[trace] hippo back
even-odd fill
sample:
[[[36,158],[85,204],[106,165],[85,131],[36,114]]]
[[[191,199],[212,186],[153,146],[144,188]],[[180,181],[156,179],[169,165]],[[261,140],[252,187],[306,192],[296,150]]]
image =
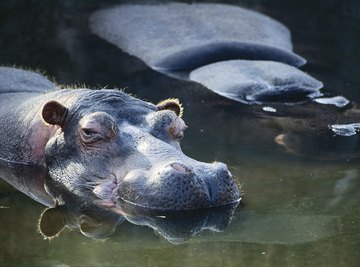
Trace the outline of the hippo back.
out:
[[[56,88],[56,85],[42,75],[34,72],[18,69],[7,67],[0,67],[0,94],[8,93],[33,92],[43,93],[47,92],[52,91]]]

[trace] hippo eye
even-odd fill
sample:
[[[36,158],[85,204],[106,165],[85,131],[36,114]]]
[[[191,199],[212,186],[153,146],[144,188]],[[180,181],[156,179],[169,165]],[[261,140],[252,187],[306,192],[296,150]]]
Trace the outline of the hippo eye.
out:
[[[103,140],[103,136],[99,133],[91,129],[83,128],[82,128],[80,133],[82,141],[87,144],[97,142]]]
[[[94,131],[90,129],[82,129],[84,135],[88,137],[89,137],[95,134],[95,131]]]
[[[82,143],[87,145],[92,144],[96,142],[103,141],[108,141],[116,136],[116,125],[114,119],[109,115],[103,112],[97,112],[83,118],[80,122],[79,133]]]

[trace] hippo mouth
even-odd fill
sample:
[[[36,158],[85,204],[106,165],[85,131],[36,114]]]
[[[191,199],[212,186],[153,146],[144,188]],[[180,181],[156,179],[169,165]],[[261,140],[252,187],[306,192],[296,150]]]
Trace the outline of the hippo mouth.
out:
[[[117,185],[114,189],[112,195],[113,202],[118,205],[122,202],[148,209],[159,210],[190,210],[214,207],[237,203],[241,200],[240,193],[234,179],[228,170],[225,164],[219,163],[215,163],[215,167],[210,164],[211,168],[199,172],[196,168],[192,169],[180,163],[173,162],[160,169],[154,167],[150,172],[137,171],[137,170],[129,172]]]

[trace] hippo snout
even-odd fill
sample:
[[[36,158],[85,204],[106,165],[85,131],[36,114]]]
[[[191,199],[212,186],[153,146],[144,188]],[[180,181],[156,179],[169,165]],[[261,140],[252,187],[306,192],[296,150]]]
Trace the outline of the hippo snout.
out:
[[[210,204],[210,206],[217,206],[232,203],[236,201],[240,200],[240,193],[233,177],[226,165],[220,162],[215,162],[217,163],[213,163],[214,174],[206,179]]]
[[[239,201],[240,197],[240,193],[230,172],[225,164],[216,162],[211,164],[203,163],[190,164],[178,161],[174,161],[160,167],[158,166],[153,168],[147,172],[136,172],[128,174],[119,185],[116,192],[121,200],[135,204],[147,208],[167,210],[184,210],[195,209],[219,206]]]

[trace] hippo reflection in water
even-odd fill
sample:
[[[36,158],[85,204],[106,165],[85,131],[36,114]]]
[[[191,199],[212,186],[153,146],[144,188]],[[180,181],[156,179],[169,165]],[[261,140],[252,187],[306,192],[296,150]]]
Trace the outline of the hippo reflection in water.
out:
[[[163,237],[171,243],[176,244],[184,243],[194,236],[205,230],[209,230],[217,232],[223,231],[231,221],[234,212],[239,203],[234,203],[205,209],[173,211],[148,209],[133,205],[119,200],[115,208],[106,208],[96,203],[84,203],[83,199],[77,198],[70,194],[64,195],[61,196],[65,199],[65,204],[46,209],[41,215],[39,222],[39,229],[45,238],[51,238],[59,234],[64,228],[77,229],[85,236],[92,239],[101,240],[116,236],[116,232],[122,232],[122,223],[127,221],[134,225],[147,226],[151,228],[158,234]]]
[[[142,207],[167,210],[184,210],[218,206],[239,201],[240,195],[236,184],[225,164],[218,162],[210,164],[197,161],[188,157],[181,151],[180,144],[186,125],[181,118],[182,108],[177,100],[167,100],[155,105],[132,97],[118,90],[110,90],[68,89],[58,90],[57,86],[41,75],[32,72],[11,68],[1,67],[0,72],[0,135],[8,139],[0,144],[0,156],[4,161],[45,167],[48,171],[50,179],[56,182],[56,187],[76,195],[88,202],[99,198],[105,206],[114,206],[120,199]],[[14,180],[8,179],[8,182],[21,190]],[[53,187],[47,186],[47,192],[52,195]]]
[[[122,232],[121,226],[124,221],[128,221],[134,225],[147,226],[151,228],[158,234],[171,243],[176,244],[180,244],[186,242],[204,230],[209,230],[215,232],[222,232],[227,227],[231,220],[234,211],[237,206],[235,203],[207,209],[180,211],[163,211],[146,209],[122,203],[121,208],[116,213],[108,209],[100,208],[96,205],[88,206],[73,206],[70,208],[65,205],[47,209],[42,213],[39,223],[39,229],[42,235],[46,238],[52,238],[58,235],[64,228],[77,229],[86,237],[97,240],[103,240],[116,237],[117,232]]]

